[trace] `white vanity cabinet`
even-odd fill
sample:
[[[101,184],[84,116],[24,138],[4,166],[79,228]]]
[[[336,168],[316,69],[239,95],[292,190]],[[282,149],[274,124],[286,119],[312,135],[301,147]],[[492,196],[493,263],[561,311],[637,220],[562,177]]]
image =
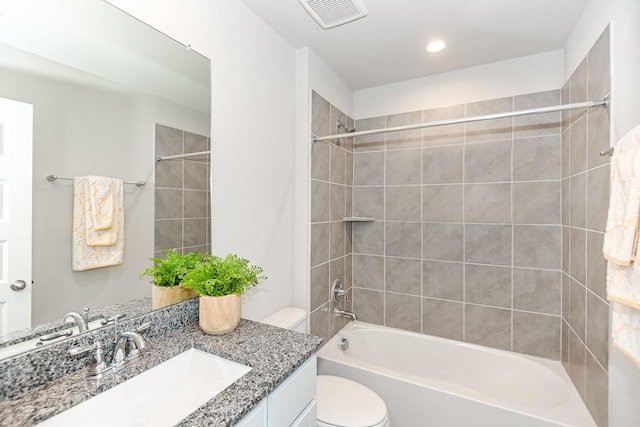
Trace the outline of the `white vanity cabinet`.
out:
[[[247,415],[241,419],[237,426],[244,427],[313,427],[317,426],[316,415],[316,404],[313,398],[315,394],[316,386],[317,364],[315,355],[302,365],[268,396],[266,400],[262,402]]]

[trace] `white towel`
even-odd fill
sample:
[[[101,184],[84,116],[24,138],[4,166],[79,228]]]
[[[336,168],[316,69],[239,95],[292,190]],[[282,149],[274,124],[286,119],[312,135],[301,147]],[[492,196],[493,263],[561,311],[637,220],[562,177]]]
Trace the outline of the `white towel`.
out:
[[[72,243],[72,267],[74,271],[80,271],[122,264],[124,249],[124,217],[123,186],[121,180],[113,179],[112,184],[114,212],[112,230],[106,230],[117,234],[115,244],[109,245],[97,245],[91,246],[87,244],[87,219],[92,218],[90,196],[86,193],[90,192],[88,177],[74,177],[74,197]]]
[[[118,239],[118,203],[122,203],[121,190],[121,180],[97,176],[88,176],[83,180],[85,203],[85,218],[86,240],[87,245],[92,246],[111,246],[116,244]]]
[[[640,366],[640,266],[636,260],[640,211],[640,125],[622,138],[615,147],[611,165],[610,202],[603,246],[604,257],[608,260],[607,277],[607,299],[612,302],[611,332],[613,344]]]

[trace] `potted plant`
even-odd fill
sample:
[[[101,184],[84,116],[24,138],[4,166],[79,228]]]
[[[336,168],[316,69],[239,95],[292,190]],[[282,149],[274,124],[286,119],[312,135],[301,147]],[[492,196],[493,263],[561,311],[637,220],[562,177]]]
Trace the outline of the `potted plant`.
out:
[[[153,267],[147,268],[141,272],[140,276],[152,276],[152,303],[153,309],[157,309],[189,299],[193,298],[197,295],[191,290],[180,286],[182,280],[187,272],[192,269],[204,259],[205,255],[198,253],[190,253],[182,255],[175,249],[163,250],[164,258],[155,257],[150,259],[155,263]]]
[[[187,272],[182,281],[181,286],[190,289],[200,296],[199,324],[204,333],[218,335],[228,333],[235,329],[240,322],[241,300],[241,295],[250,288],[258,284],[259,280],[267,279],[261,267],[249,265],[249,261],[232,254],[225,257],[208,256]]]

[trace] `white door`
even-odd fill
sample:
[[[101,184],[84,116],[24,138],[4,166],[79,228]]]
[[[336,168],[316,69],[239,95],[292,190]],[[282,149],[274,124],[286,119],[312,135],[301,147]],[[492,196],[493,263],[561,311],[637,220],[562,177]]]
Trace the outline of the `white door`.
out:
[[[32,238],[31,234],[32,222],[31,210],[32,202],[32,120],[33,110],[32,105],[6,99],[0,98],[0,335],[31,326],[31,246]]]

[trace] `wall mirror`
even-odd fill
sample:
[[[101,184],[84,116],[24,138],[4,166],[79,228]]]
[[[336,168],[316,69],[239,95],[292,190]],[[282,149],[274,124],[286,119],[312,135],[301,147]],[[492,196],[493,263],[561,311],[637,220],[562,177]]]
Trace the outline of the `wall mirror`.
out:
[[[70,311],[80,312],[87,306],[90,314],[134,300],[136,313],[121,313],[129,315],[151,310],[149,278],[140,279],[139,273],[150,264],[155,251],[154,236],[162,226],[154,223],[155,196],[155,151],[158,125],[209,138],[210,131],[210,61],[204,57],[102,0],[8,0],[0,4],[0,331],[0,347],[30,338],[57,323]],[[124,185],[125,241],[123,265],[77,272],[71,269],[71,244],[73,201],[73,181],[61,179],[49,182],[46,178],[50,173],[62,178],[86,175],[102,175],[132,181],[145,181],[145,186]],[[26,207],[16,213],[7,209],[21,205]],[[20,321],[29,323],[26,330],[18,326]],[[24,227],[26,234],[15,234]]]

